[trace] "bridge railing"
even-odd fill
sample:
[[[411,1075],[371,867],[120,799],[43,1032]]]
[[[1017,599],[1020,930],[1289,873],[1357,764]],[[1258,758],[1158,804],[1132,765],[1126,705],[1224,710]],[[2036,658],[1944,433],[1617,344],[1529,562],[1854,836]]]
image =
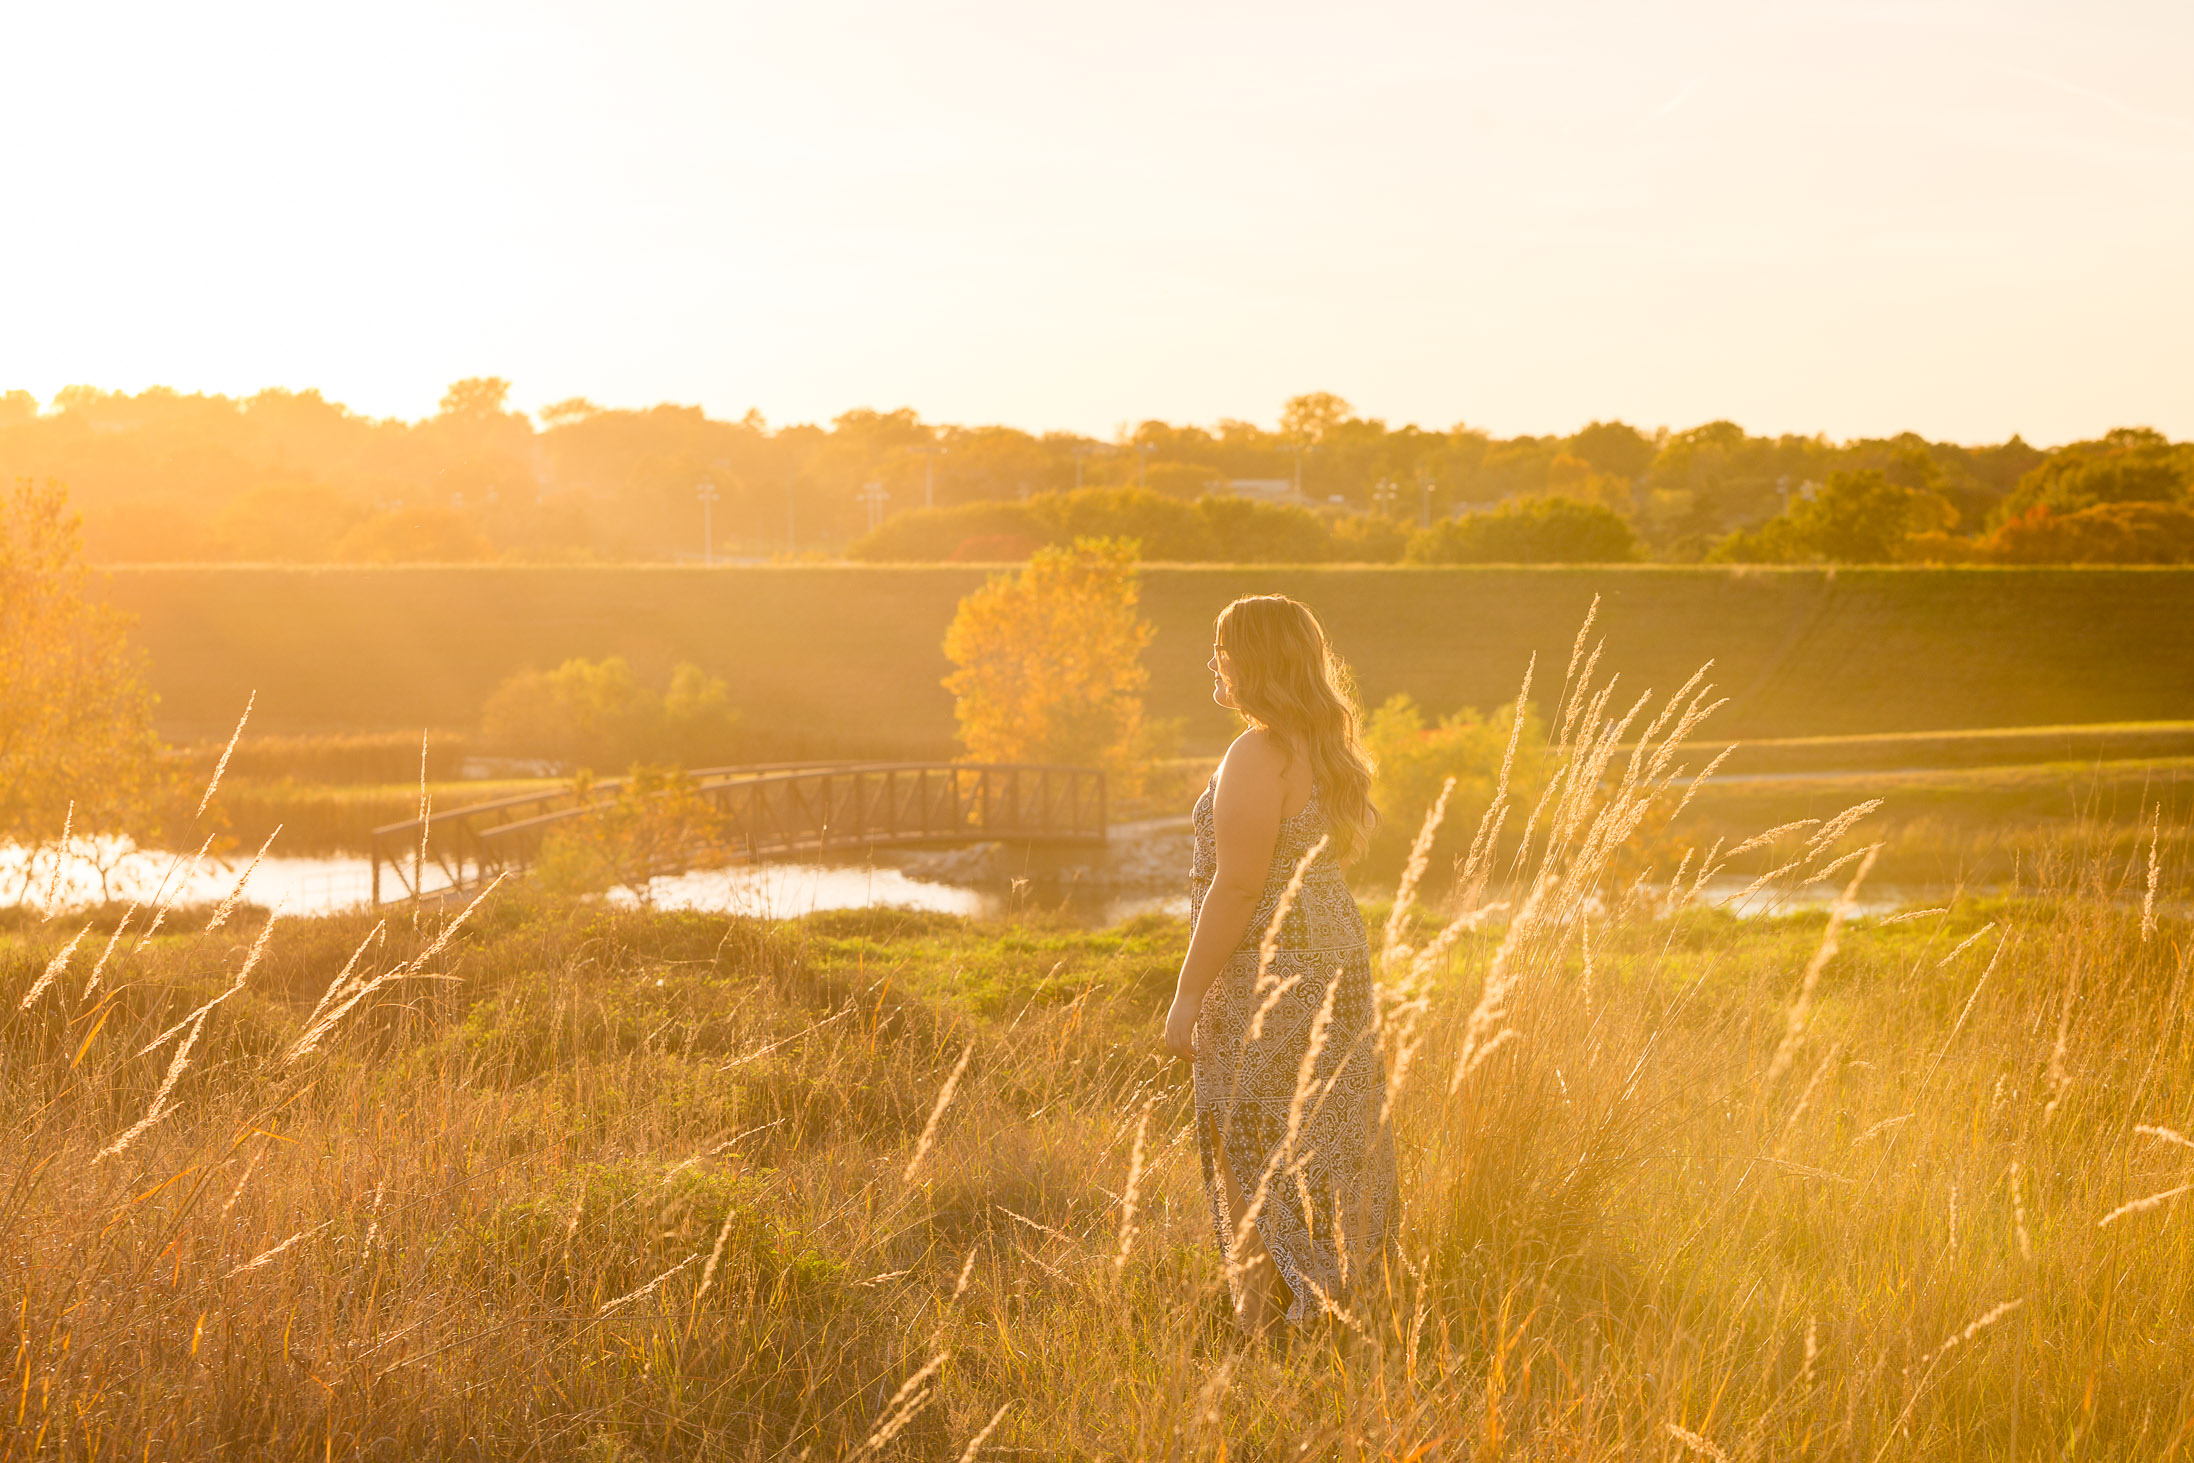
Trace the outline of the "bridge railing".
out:
[[[399,900],[419,896],[430,870],[442,876],[444,890],[466,888],[501,870],[491,848],[495,830],[583,814],[613,805],[629,786],[629,777],[588,779],[570,779],[548,789],[430,811],[430,816],[375,827],[369,840],[373,903],[383,903],[383,868],[387,869]],[[696,769],[684,775],[688,786],[703,789],[722,783],[786,773],[858,765],[846,760],[749,764]]]
[[[708,808],[708,834],[693,846],[665,852],[665,873],[671,861],[712,856],[735,862],[852,851],[867,847],[982,842],[1102,842],[1108,829],[1105,778],[1097,769],[1030,764],[830,763],[703,769],[653,796],[694,796]],[[524,870],[554,830],[600,812],[624,794],[626,779],[610,779],[545,793],[501,799],[435,814],[425,827],[425,857],[418,855],[423,823],[416,819],[376,829],[373,838],[374,902],[381,902],[381,867],[388,862],[403,898],[418,896],[429,865],[442,875],[446,890],[469,888],[497,872]]]

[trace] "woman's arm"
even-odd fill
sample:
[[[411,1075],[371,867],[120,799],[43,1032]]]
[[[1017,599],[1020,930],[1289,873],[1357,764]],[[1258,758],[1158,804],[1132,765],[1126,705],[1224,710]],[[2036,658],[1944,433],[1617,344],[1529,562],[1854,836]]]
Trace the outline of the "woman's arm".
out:
[[[1203,996],[1240,945],[1264,891],[1283,816],[1285,753],[1264,730],[1254,729],[1237,738],[1221,764],[1215,793],[1216,873],[1197,918],[1194,936],[1179,974],[1175,998],[1165,1024],[1163,1043],[1177,1056],[1193,1059],[1193,1033]]]

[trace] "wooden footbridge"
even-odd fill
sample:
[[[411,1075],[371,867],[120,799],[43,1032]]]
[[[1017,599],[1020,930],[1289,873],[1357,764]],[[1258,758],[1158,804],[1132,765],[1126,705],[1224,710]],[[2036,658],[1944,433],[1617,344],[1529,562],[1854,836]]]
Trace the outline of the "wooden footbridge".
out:
[[[945,846],[983,842],[1103,843],[1107,828],[1105,775],[1096,769],[1037,765],[829,762],[717,767],[687,773],[662,787],[641,789],[625,778],[579,781],[548,791],[485,801],[374,829],[371,840],[373,903],[383,903],[385,866],[393,879],[390,899],[443,898],[479,887],[498,874],[522,872],[533,863],[551,833],[620,807],[676,798],[703,810],[704,837],[664,847],[650,872],[677,872],[699,857],[745,862],[855,854],[876,847]],[[427,888],[430,873],[443,882]]]

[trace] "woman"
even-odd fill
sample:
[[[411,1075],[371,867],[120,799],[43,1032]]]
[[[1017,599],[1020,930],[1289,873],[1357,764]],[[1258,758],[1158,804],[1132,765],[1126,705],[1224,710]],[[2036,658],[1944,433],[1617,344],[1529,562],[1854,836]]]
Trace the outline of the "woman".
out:
[[[1375,818],[1348,677],[1310,609],[1281,595],[1234,601],[1218,617],[1212,661],[1215,700],[1248,722],[1195,807],[1191,940],[1165,1027],[1164,1045],[1192,1063],[1202,1171],[1239,1325],[1258,1335],[1280,1314],[1299,1326],[1339,1304],[1356,1281],[1382,1263],[1396,1205],[1391,1138],[1376,1124],[1384,1090],[1366,931],[1340,868],[1361,849]]]

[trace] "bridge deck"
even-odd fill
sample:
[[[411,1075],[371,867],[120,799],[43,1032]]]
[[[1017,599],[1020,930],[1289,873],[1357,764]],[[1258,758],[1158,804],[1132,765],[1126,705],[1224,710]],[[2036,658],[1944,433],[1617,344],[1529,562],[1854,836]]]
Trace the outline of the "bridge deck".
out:
[[[371,843],[374,903],[382,903],[382,869],[387,864],[403,899],[468,890],[499,873],[525,871],[554,834],[611,813],[625,819],[654,817],[649,847],[636,854],[648,873],[676,872],[705,861],[746,862],[836,853],[874,847],[988,842],[1103,842],[1107,824],[1105,778],[1097,769],[1023,764],[831,762],[766,764],[701,769],[644,789],[627,778],[576,781],[553,791],[484,801],[376,828]],[[442,889],[424,888],[429,868],[443,876]]]

